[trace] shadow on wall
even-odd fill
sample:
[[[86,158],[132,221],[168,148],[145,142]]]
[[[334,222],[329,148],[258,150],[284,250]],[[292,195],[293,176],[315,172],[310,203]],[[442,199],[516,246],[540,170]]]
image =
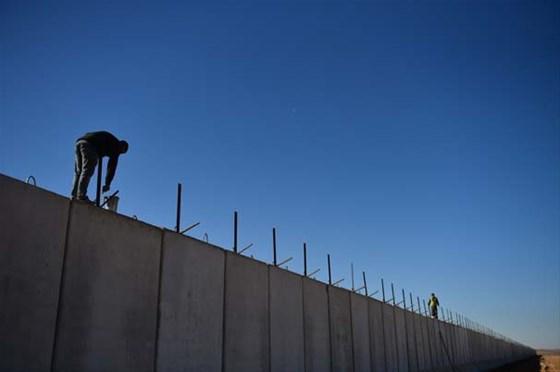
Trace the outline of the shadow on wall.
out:
[[[518,362],[511,364],[492,370],[492,372],[541,372],[541,360],[542,356],[538,355],[528,359]]]

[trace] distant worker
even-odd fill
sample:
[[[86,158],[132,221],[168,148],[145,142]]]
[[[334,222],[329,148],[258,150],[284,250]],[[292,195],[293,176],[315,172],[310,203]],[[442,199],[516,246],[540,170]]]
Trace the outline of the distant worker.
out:
[[[430,308],[432,318],[437,319],[438,319],[438,311],[439,301],[437,297],[436,297],[434,293],[432,293],[430,298],[428,302],[428,305]]]
[[[87,191],[89,183],[99,159],[106,156],[109,158],[105,180],[102,192],[106,192],[110,190],[110,186],[115,174],[118,162],[119,156],[128,151],[128,143],[118,139],[110,133],[105,131],[87,133],[78,139],[75,146],[75,172],[72,191],[72,199],[75,199],[90,202],[87,196]]]

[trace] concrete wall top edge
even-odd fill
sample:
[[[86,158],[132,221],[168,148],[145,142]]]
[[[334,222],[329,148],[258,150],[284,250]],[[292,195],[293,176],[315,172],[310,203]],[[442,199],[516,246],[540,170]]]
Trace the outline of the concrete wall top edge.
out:
[[[44,193],[49,194],[49,196],[54,197],[61,199],[65,199],[69,202],[69,198],[66,197],[46,189],[39,186],[35,186],[31,184],[29,184],[24,181],[0,173],[0,178],[2,178],[7,182],[14,183],[18,183],[22,187],[30,189],[34,189],[40,191]]]
[[[191,240],[226,253],[235,254],[230,250],[187,235],[183,235],[165,227],[159,227],[141,220],[122,214],[91,206],[86,207],[94,208],[93,213],[106,213],[106,216],[112,218],[125,218],[135,223],[143,225],[147,228],[152,229],[156,229],[163,233],[173,233],[179,235],[184,239]],[[371,301],[390,306],[394,305],[385,303],[380,300],[350,290],[346,288],[333,286],[314,278],[306,277],[299,273],[279,267],[274,266],[270,263],[246,256],[241,255],[237,255],[238,257],[258,264],[262,264],[273,268],[310,281],[315,282],[328,288],[344,291],[356,296],[361,296]],[[0,179],[8,183],[16,183],[21,187],[31,190],[32,189],[54,198],[60,199],[62,201],[85,205],[83,203],[72,201],[67,197],[43,188],[40,186],[35,186],[13,177],[0,173]],[[440,320],[435,320],[438,322],[451,325],[454,327],[465,329],[476,334],[500,341],[508,342],[517,346],[533,350],[534,349],[526,345],[510,340],[504,340],[500,338],[491,336],[472,329],[467,328],[448,322]],[[396,308],[403,311],[413,313],[409,310],[403,309],[397,306]],[[422,314],[414,313],[417,315],[424,317]],[[428,316],[426,319],[431,320]]]

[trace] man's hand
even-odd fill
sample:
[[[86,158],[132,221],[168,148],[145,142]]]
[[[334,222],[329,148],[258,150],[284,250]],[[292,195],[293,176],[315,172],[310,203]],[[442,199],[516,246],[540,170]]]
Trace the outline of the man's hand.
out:
[[[104,193],[109,191],[110,190],[110,186],[108,185],[104,185],[102,188],[102,192],[104,192]]]

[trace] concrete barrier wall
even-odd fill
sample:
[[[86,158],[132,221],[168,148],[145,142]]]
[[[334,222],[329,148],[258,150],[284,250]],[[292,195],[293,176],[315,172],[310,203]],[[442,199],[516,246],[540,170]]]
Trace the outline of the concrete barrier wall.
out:
[[[58,327],[55,348],[54,371],[98,371],[102,370],[135,371],[152,371],[154,363],[159,284],[159,272],[162,231],[150,226],[83,203],[72,203],[66,257],[64,269]]]
[[[398,370],[398,355],[396,339],[396,328],[395,321],[394,310],[392,306],[386,304],[382,304],[383,314],[383,322],[385,342],[385,354],[386,367],[387,371],[394,371]]]
[[[327,285],[311,279],[303,278],[304,323],[305,355],[305,367],[307,372],[313,372],[328,371],[331,369],[330,356],[330,327],[326,326],[329,322],[328,300]]]
[[[331,332],[331,349],[332,371],[353,372],[353,351],[352,328],[352,323],[350,307],[350,298],[349,291],[334,287],[328,287],[329,301],[330,326]]]
[[[336,288],[190,238],[81,203],[70,203],[67,199],[0,175],[0,272],[3,288],[0,294],[0,371],[179,371],[443,371],[455,367],[462,370],[484,370],[534,355],[534,349],[410,312],[340,288]]]
[[[226,254],[225,309],[224,317],[225,321],[224,330],[224,371],[268,371],[270,358],[269,349],[269,293],[268,266],[255,261],[229,252]]]
[[[408,372],[409,369],[408,366],[409,359],[407,343],[407,336],[405,320],[405,314],[403,310],[395,306],[394,310],[395,314],[396,332],[397,337],[398,359],[398,371]]]
[[[201,242],[173,232],[165,231],[162,258],[160,305],[160,315],[158,339],[157,370],[162,372],[185,371],[221,371],[222,365],[224,278],[225,252],[219,249],[210,249]]]
[[[374,299],[368,299],[369,311],[370,344],[371,348],[370,356],[371,358],[370,364],[373,370],[382,372],[387,371],[385,364],[385,349],[383,319],[382,303]]]
[[[351,305],[351,313],[352,327],[353,345],[354,367],[354,371],[371,371],[371,358],[370,353],[371,349],[370,344],[370,333],[368,307],[368,301],[367,297],[353,293],[350,295]]]
[[[0,281],[2,289],[0,293],[0,371],[46,371],[50,369],[55,331],[59,294],[69,209],[70,203],[67,199],[0,175]]]
[[[292,371],[296,372],[305,370],[304,345],[303,306],[303,297],[302,278],[297,275],[275,267],[270,267],[270,336],[271,368],[271,372]]]

